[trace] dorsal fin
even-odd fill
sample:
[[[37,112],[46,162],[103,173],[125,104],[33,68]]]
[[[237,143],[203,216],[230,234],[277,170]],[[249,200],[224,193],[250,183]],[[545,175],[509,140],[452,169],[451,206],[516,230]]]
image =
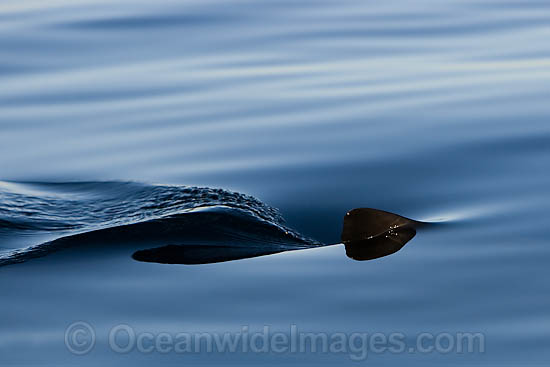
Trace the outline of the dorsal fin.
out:
[[[370,239],[381,235],[391,230],[406,227],[415,227],[419,222],[385,211],[369,208],[358,208],[345,213],[344,221],[341,239],[342,243]]]
[[[355,260],[369,260],[389,255],[398,251],[410,240],[414,237],[416,233],[415,228],[422,223],[392,213],[380,210],[368,208],[359,208],[352,210],[345,215],[341,239],[345,246],[347,256]]]

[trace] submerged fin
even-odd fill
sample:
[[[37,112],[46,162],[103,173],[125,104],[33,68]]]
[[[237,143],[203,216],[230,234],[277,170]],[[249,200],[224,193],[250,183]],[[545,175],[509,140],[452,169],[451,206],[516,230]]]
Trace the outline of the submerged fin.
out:
[[[168,264],[182,264],[187,265],[206,264],[237,260],[279,253],[287,250],[262,249],[255,247],[239,247],[219,245],[169,245],[160,247],[138,251],[133,254],[132,258],[138,261]]]

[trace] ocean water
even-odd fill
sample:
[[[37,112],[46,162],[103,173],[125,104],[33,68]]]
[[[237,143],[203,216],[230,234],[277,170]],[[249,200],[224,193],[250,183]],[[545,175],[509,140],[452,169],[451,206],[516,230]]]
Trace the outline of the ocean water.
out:
[[[0,362],[1,366],[84,365],[336,365],[545,365],[550,360],[550,251],[547,233],[550,213],[550,3],[536,0],[388,1],[102,1],[3,1],[0,5],[0,265]],[[288,336],[295,330],[326,335],[401,335],[407,347],[400,351],[357,348],[363,339],[341,351],[246,350],[181,352],[161,348],[167,337],[189,332],[240,335],[262,332],[265,327]],[[346,248],[339,244],[345,214],[352,208],[376,208],[428,223],[398,253],[369,261],[356,261],[346,256]],[[282,253],[219,263],[191,265],[135,261],[136,250],[190,243],[243,244]],[[484,346],[468,352],[446,347],[460,333],[480,334]],[[129,327],[148,347],[120,352]],[[430,351],[418,349],[417,340],[424,333],[426,347],[440,339],[447,342]],[[113,330],[122,330],[113,341],[109,337]]]

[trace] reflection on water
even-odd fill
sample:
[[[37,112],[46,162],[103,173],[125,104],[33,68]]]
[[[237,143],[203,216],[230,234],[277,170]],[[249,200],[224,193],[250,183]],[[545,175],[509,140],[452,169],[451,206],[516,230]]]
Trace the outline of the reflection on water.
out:
[[[416,231],[412,228],[399,228],[399,229],[388,231],[388,233],[380,236],[369,239],[354,241],[348,243],[344,243],[346,251],[346,255],[352,259],[361,261],[374,259],[390,255],[398,251],[409,241],[416,235]]]
[[[375,333],[397,331],[413,336],[423,332],[483,332],[488,345],[485,354],[370,354],[368,362],[381,365],[540,364],[549,361],[550,253],[547,230],[550,219],[550,104],[550,2],[534,0],[304,1],[269,0],[201,1],[84,0],[30,1],[3,0],[0,4],[0,181],[0,210],[0,254],[4,254],[69,235],[86,244],[12,266],[0,267],[0,365],[194,364],[345,364],[353,362],[338,355],[144,355],[136,353],[114,356],[103,347],[109,326],[124,323],[154,332],[185,328],[196,330],[272,326],[286,329],[291,322],[310,330]],[[342,246],[321,246],[303,251],[287,251],[254,259],[199,266],[171,266],[131,260],[135,251],[180,244],[174,236],[182,219],[157,217],[224,201],[246,201],[245,216],[234,219],[271,242],[282,233],[260,230],[262,219],[303,235],[293,243],[299,246],[313,238],[330,245],[341,241],[342,214],[351,208],[372,207],[424,221],[446,222],[418,234],[413,243],[388,256],[368,263],[349,261]],[[70,356],[63,344],[64,328],[79,319],[95,325],[99,344],[85,357]],[[378,236],[366,246],[345,249],[353,258],[369,258],[400,248],[413,233],[409,228],[395,228],[389,245],[377,246]],[[237,238],[242,227],[224,226],[224,233],[209,232],[210,225],[190,242],[200,246],[205,232],[217,239]],[[177,184],[178,190],[165,185],[111,185],[97,182],[115,180]],[[62,182],[60,186],[27,185],[21,181]],[[116,241],[131,232],[133,245]],[[249,194],[261,201],[230,194],[227,190]],[[144,218],[153,225],[132,227]],[[267,209],[263,203],[280,209],[280,215]],[[119,231],[104,232],[113,223]],[[90,185],[70,186],[86,180]]]

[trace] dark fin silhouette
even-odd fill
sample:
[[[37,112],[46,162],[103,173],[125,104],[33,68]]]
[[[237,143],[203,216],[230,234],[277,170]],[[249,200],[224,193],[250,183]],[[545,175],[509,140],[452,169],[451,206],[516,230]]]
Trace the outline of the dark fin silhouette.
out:
[[[386,256],[394,253],[398,251],[409,241],[415,236],[416,232],[415,228],[422,224],[422,223],[391,213],[375,209],[367,208],[360,208],[352,210],[345,215],[341,239],[345,246],[347,256],[355,260],[370,260]]]

